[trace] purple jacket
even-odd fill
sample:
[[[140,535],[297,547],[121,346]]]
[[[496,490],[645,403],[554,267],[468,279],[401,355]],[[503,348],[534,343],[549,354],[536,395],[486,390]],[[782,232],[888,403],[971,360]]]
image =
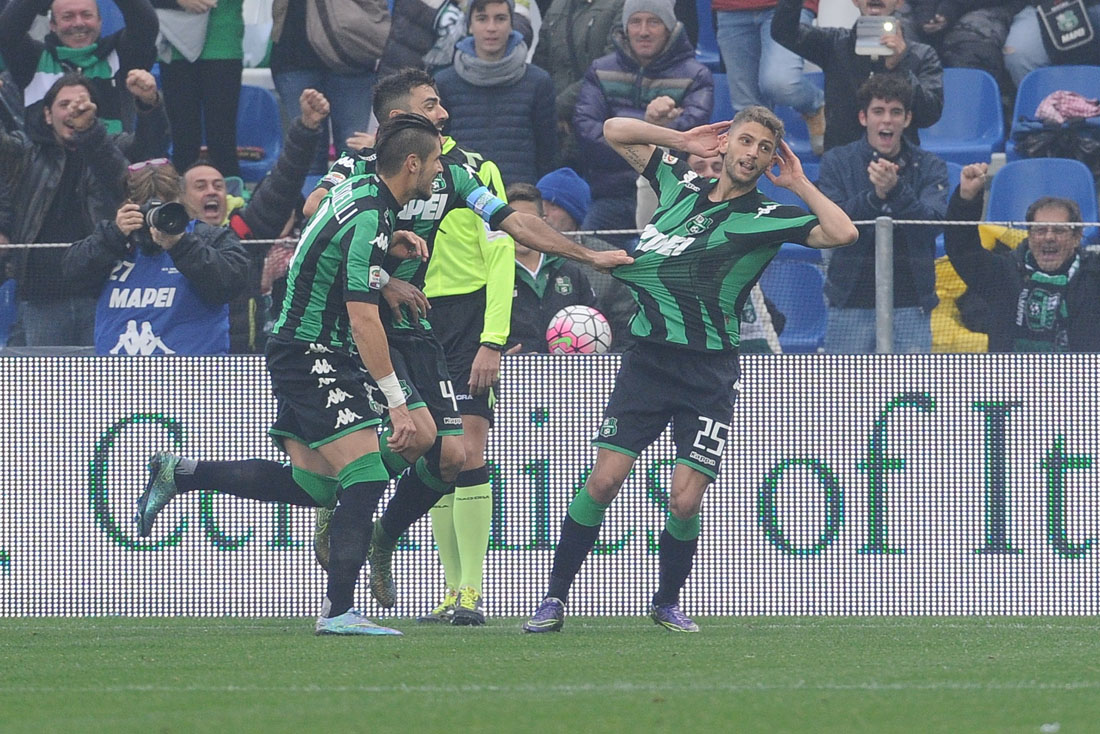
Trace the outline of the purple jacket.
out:
[[[603,124],[606,119],[619,116],[644,119],[646,107],[655,98],[666,95],[672,98],[683,111],[670,127],[677,130],[687,130],[710,121],[713,110],[714,86],[711,72],[695,59],[695,51],[684,31],[683,25],[678,23],[664,51],[647,66],[642,68],[629,49],[628,41],[620,29],[614,33],[615,52],[596,59],[586,72],[578,97],[573,119],[574,129],[587,165],[586,178],[591,187],[593,198],[635,196],[637,173],[604,141]]]

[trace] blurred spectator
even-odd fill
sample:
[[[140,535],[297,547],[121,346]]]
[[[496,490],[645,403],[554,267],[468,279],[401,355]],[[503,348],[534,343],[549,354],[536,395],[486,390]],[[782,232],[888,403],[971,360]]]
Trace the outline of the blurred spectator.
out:
[[[378,68],[379,77],[387,76],[406,68],[416,68],[426,70],[448,66],[452,63],[455,44],[465,36],[465,16],[457,4],[448,0],[403,0],[394,4],[390,30]]]
[[[89,235],[99,220],[112,218],[123,196],[120,185],[126,168],[125,155],[96,116],[97,106],[91,101],[92,81],[76,73],[60,77],[46,93],[40,113],[28,118],[28,132],[0,133],[0,170],[10,172],[11,180],[20,182],[13,189],[14,220],[8,237],[15,243],[51,243],[74,242]],[[94,300],[84,294],[77,294],[60,282],[60,264],[65,250],[58,248],[39,248],[20,251],[18,276],[26,346],[92,345]]]
[[[772,38],[785,47],[821,67],[825,76],[826,123],[824,141],[825,150],[857,141],[866,135],[859,122],[858,89],[869,76],[889,71],[905,77],[913,88],[912,121],[905,136],[913,143],[920,144],[917,129],[930,126],[939,120],[943,106],[943,68],[934,49],[925,44],[907,40],[899,24],[896,32],[882,36],[882,44],[893,51],[891,56],[877,57],[855,54],[855,28],[820,28],[800,24],[801,0],[778,0],[772,24]],[[852,0],[864,16],[894,16],[900,0]]]
[[[125,22],[124,28],[105,37],[100,35],[102,24],[96,0],[11,0],[0,16],[0,51],[16,83],[21,87],[28,118],[38,116],[44,94],[58,78],[67,73],[78,72],[91,81],[92,91],[90,95],[99,109],[98,115],[109,133],[134,130],[134,111],[132,99],[123,91],[128,74],[133,69],[149,69],[155,61],[155,43],[159,23],[148,0],[115,0]],[[36,16],[50,9],[49,33],[43,42],[33,40],[28,32]]]
[[[112,220],[101,221],[92,235],[70,246],[62,262],[64,279],[82,291],[99,292],[95,313],[95,346],[97,355],[147,355],[162,354],[195,355],[227,354],[229,347],[229,300],[244,291],[249,260],[234,231],[191,219],[180,202],[180,176],[166,158],[135,163],[128,168],[126,180],[128,198]]]
[[[553,316],[564,307],[574,305],[596,306],[595,294],[581,265],[569,260],[530,249],[517,242],[515,250],[515,284],[511,314],[511,327],[507,344],[508,353],[548,353],[547,328]],[[509,205],[515,210],[544,218],[543,201],[538,189],[530,184],[519,183],[508,186],[506,192]]]
[[[16,263],[6,256],[0,254],[0,349],[7,345],[12,327],[16,320],[18,312],[16,269]]]
[[[581,84],[588,67],[598,58],[614,51],[612,31],[620,27],[624,0],[554,0],[543,20],[538,43],[533,61],[550,74],[555,90],[560,159],[562,164],[583,171],[583,160],[573,130],[573,114]]]
[[[22,95],[10,72],[3,68],[2,56],[0,59],[0,130],[8,132],[25,129],[24,107]]]
[[[597,59],[588,69],[580,90],[574,116],[574,127],[586,164],[586,177],[592,188],[593,202],[582,225],[583,229],[624,229],[634,227],[636,204],[636,172],[604,141],[603,121],[616,116],[634,117],[677,130],[687,130],[709,121],[713,108],[713,81],[710,71],[694,59],[695,50],[673,12],[672,0],[626,0],[622,15],[622,28],[614,33],[615,52]]]
[[[1073,64],[1085,64],[1094,65],[1100,62],[1100,0],[1084,0],[1085,12],[1094,32],[1091,42],[1068,51],[1059,51],[1048,34],[1043,30],[1039,7],[1034,3],[1024,4],[1013,17],[1004,46],[1004,64],[1011,78],[1017,87],[1028,73],[1038,68],[1054,65]],[[1070,22],[1068,18],[1058,18],[1054,23],[1056,28],[1060,28],[1063,23]],[[1060,12],[1070,11],[1076,13],[1080,7],[1060,8]]]
[[[331,137],[337,150],[343,150],[347,139],[357,132],[367,130],[370,122],[377,59],[354,70],[334,69],[325,63],[311,45],[306,34],[306,0],[276,0],[273,7],[273,24],[270,66],[284,119],[291,120],[298,116],[298,101],[303,90],[310,88],[321,91],[331,103],[331,113],[324,132],[331,130]],[[310,173],[323,174],[328,170],[329,134],[324,134]],[[361,29],[364,35],[378,33],[377,44],[381,50],[390,29],[389,23]],[[385,0],[377,0],[381,8],[385,8]]]
[[[543,219],[558,232],[570,232],[578,230],[591,203],[590,186],[571,168],[561,168],[547,174],[540,179],[536,186],[542,200]],[[607,318],[612,330],[611,352],[622,352],[634,342],[628,324],[636,310],[636,305],[628,286],[607,273],[594,270],[584,270],[596,296],[595,307]],[[604,240],[590,235],[580,235],[573,238],[587,248],[596,251],[610,251],[618,248]]]
[[[945,244],[949,260],[972,294],[985,301],[990,352],[1100,352],[1100,255],[1081,249],[1081,215],[1079,204],[1069,199],[1043,196],[1028,207],[1025,221],[1043,223],[1029,226],[1028,237],[1013,251],[988,251],[982,247],[977,227],[948,227],[945,232]],[[988,164],[980,163],[963,167],[959,184],[947,209],[947,219],[978,221],[982,214],[984,186],[988,178]]]
[[[513,0],[471,0],[467,12],[468,30],[472,34],[457,45],[453,66],[435,74],[442,104],[451,112],[449,134],[498,164],[505,181],[532,183],[554,168],[558,150],[553,85],[548,74],[537,66],[526,63],[527,47],[517,31],[512,30]]]
[[[247,204],[244,199],[227,193],[225,178],[217,168],[203,161],[198,162],[184,173],[182,200],[191,216],[215,227],[228,226],[242,239],[273,239],[280,236],[288,220],[299,206],[305,178],[322,135],[322,124],[329,112],[328,100],[318,90],[306,89],[299,96],[300,116],[286,133],[283,149],[271,171],[258,185]],[[268,299],[262,299],[261,276],[269,246],[248,245],[249,272],[246,289],[230,305],[230,352],[235,353],[263,353],[264,339],[263,327],[268,315],[261,306]]]
[[[777,0],[713,0],[712,7],[716,14],[716,40],[726,70],[733,112],[755,105],[773,108],[778,105],[793,107],[806,120],[814,153],[820,155],[823,151],[825,123],[824,92],[803,76],[803,58],[779,44],[772,38],[771,28]],[[812,26],[818,10],[818,0],[804,0],[799,19],[801,25]]]
[[[859,89],[859,122],[865,129],[864,139],[827,151],[822,160],[817,187],[855,220],[873,220],[881,216],[912,220],[944,220],[948,182],[946,165],[941,159],[909,142],[902,133],[912,120],[912,86],[894,74],[878,74],[867,80]],[[875,225],[861,225],[856,244],[829,253],[825,291],[829,308],[824,347],[828,353],[871,353],[875,351]],[[938,301],[935,291],[935,239],[941,228],[924,225],[894,226],[893,239],[893,290],[894,353],[928,353],[931,349],[931,312]]]
[[[934,47],[944,67],[978,68],[989,72],[998,82],[1002,89],[1010,89],[1009,80],[1005,72],[1004,46],[1014,14],[1024,4],[1024,0],[907,0],[900,15],[908,22],[907,31],[912,30],[911,38]]]
[[[236,131],[241,84],[244,26],[242,11],[243,0],[151,0],[158,10],[166,41],[160,49],[161,78],[172,135],[172,160],[178,170],[185,170],[198,160],[205,135],[208,159],[227,176],[239,176],[240,172],[237,150]]]

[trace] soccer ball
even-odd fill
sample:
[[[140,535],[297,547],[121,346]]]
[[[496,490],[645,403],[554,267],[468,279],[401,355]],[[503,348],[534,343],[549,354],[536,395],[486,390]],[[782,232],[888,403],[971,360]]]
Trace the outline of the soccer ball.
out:
[[[604,353],[609,350],[612,340],[611,328],[605,316],[596,309],[582,305],[572,305],[562,309],[554,315],[549,324],[546,334],[549,352],[553,354],[585,354]]]

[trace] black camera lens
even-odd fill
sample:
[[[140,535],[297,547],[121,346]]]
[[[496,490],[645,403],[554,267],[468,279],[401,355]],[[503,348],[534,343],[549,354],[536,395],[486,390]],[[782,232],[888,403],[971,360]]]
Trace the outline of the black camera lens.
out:
[[[189,222],[189,217],[183,204],[176,202],[170,202],[150,207],[146,215],[146,223],[151,226],[169,235],[179,235],[185,231]]]

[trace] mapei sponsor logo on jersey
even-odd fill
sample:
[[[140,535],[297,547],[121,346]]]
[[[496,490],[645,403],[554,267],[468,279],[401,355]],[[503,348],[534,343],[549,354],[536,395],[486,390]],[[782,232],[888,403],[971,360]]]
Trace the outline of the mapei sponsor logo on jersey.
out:
[[[754,218],[755,219],[768,214],[780,208],[781,204],[772,202],[759,207]]]
[[[688,221],[686,225],[687,232],[694,235],[700,234],[712,227],[713,223],[712,219],[702,214],[699,214]]]
[[[415,199],[408,202],[398,214],[398,219],[410,221],[415,219],[435,221],[442,218],[445,212],[448,197],[444,194],[436,193],[427,199]],[[435,189],[435,181],[433,181],[433,192]]]
[[[337,429],[354,423],[357,421],[362,420],[362,416],[356,413],[349,408],[344,408],[339,411],[334,427]]]
[[[145,307],[160,308],[169,308],[173,305],[176,287],[163,287],[161,288],[114,288],[111,292],[108,305],[109,308],[141,308]]]

